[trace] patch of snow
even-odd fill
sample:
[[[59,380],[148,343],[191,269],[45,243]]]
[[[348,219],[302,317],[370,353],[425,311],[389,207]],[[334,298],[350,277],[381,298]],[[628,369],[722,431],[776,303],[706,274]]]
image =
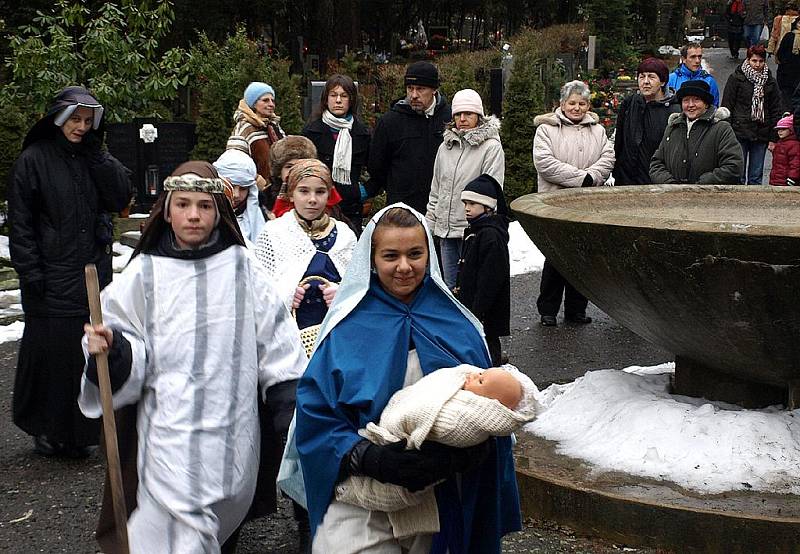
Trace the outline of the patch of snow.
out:
[[[0,326],[0,343],[19,340],[22,336],[24,328],[24,321],[17,321],[8,325]]]
[[[612,370],[591,371],[571,383],[551,386],[540,392],[537,399],[544,408],[535,421],[525,426],[526,431],[557,442],[560,453],[587,461],[598,471],[620,471],[644,477],[674,482],[686,488],[706,493],[719,493],[732,490],[753,490],[800,495],[800,410],[786,411],[773,407],[761,410],[748,410],[724,403],[669,394],[670,363],[652,368],[633,367],[622,371]]]
[[[0,291],[0,305],[9,304],[15,304],[21,302],[21,295],[19,289],[12,289],[14,290]]]
[[[9,241],[9,237],[5,235],[0,235],[0,258],[10,259]]]
[[[544,263],[544,256],[535,245],[528,236],[517,221],[509,223],[509,246],[510,272],[511,276],[541,271]]]
[[[113,251],[114,255],[112,261],[113,271],[121,271],[127,264],[134,249],[119,242],[115,242],[113,245]]]

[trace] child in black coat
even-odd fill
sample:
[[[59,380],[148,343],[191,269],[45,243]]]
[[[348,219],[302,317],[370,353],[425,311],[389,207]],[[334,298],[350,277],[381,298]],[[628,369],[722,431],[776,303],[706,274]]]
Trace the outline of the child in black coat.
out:
[[[509,236],[506,204],[500,184],[491,175],[483,174],[467,184],[461,195],[468,223],[461,252],[455,293],[457,297],[483,324],[492,364],[498,366],[501,362],[501,349],[499,337],[510,335],[510,266],[508,246]]]

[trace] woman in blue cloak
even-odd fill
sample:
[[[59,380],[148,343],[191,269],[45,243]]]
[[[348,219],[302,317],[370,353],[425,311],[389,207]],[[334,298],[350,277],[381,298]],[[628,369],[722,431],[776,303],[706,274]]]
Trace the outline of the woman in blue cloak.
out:
[[[440,274],[430,233],[421,215],[402,203],[382,209],[368,224],[355,249],[354,255],[336,298],[323,323],[314,354],[298,386],[295,436],[309,509],[314,552],[401,552],[500,553],[502,535],[522,528],[510,437],[491,438],[477,447],[459,449],[427,441],[420,450],[406,450],[404,442],[386,446],[374,445],[357,434],[369,422],[376,422],[392,394],[432,371],[465,363],[487,368],[491,365],[480,323],[451,295]],[[335,501],[334,487],[350,475],[362,475],[417,491],[435,484],[440,532],[396,538],[386,514]]]

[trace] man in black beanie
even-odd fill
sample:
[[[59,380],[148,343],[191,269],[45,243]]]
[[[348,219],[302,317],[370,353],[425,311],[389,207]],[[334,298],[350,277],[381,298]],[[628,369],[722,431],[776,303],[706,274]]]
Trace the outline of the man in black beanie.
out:
[[[444,126],[452,119],[450,106],[439,90],[439,75],[436,66],[426,61],[418,61],[408,66],[405,75],[406,97],[395,102],[387,113],[379,119],[373,134],[368,165],[370,180],[362,194],[366,193],[368,197],[375,196],[385,188],[387,195],[387,203],[404,202],[421,213],[425,213],[431,186],[435,157],[443,136]]]

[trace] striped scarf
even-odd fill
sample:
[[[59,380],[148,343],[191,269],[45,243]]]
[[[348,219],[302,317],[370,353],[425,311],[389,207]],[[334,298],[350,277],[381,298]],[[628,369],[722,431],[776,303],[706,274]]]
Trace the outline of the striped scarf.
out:
[[[741,68],[745,76],[753,85],[753,93],[751,107],[751,119],[760,122],[764,122],[765,118],[764,113],[764,86],[769,76],[769,71],[766,64],[761,72],[756,72],[750,65],[747,59],[742,63]]]

